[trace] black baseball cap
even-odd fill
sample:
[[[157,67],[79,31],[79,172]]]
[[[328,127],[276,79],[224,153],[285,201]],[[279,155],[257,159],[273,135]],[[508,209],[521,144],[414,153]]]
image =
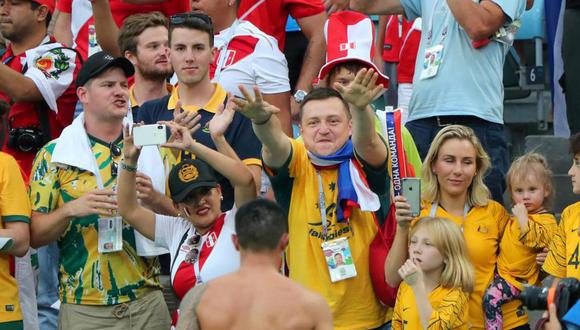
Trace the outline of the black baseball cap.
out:
[[[186,159],[177,164],[170,172],[168,179],[169,190],[173,201],[177,203],[182,202],[194,189],[202,187],[217,187],[217,181],[212,168],[205,162],[199,159]]]
[[[85,85],[90,79],[94,78],[110,67],[117,67],[122,69],[127,77],[133,76],[135,71],[132,63],[124,57],[115,57],[105,52],[101,51],[90,56],[84,63],[78,73],[75,84],[77,88]]]

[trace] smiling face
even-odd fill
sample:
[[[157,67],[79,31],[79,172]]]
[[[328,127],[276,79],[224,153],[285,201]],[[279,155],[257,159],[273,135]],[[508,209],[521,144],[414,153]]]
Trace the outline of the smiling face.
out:
[[[436,176],[439,186],[440,193],[455,198],[466,198],[468,190],[472,183],[477,171],[476,158],[476,149],[470,141],[456,138],[452,138],[445,141],[440,147],[438,151],[437,157],[431,166],[431,169]]]
[[[168,29],[164,26],[157,26],[145,29],[137,38],[137,50],[136,54],[125,54],[133,63],[142,76],[148,79],[164,79],[171,75],[173,71],[169,58],[168,35]]]
[[[77,89],[77,94],[85,112],[89,115],[104,121],[114,121],[121,120],[126,116],[128,109],[128,100],[129,98],[127,78],[121,68],[111,67],[96,77],[93,78],[84,85]]]
[[[193,224],[200,233],[204,233],[211,228],[221,214],[221,189],[219,186],[214,188],[208,187],[201,187],[193,190],[183,201],[184,202],[177,203],[177,207],[181,214]]]
[[[444,259],[440,251],[435,246],[429,233],[426,228],[418,228],[413,234],[410,240],[409,247],[409,258],[425,273],[430,273],[434,271],[441,271],[444,267]]]
[[[170,52],[170,61],[177,76],[180,84],[189,85],[194,85],[204,81],[210,82],[209,77],[209,67],[215,56],[215,50],[210,45],[210,38],[207,32],[183,27],[177,27],[172,30]]]
[[[341,148],[347,141],[351,133],[352,124],[350,119],[347,114],[347,110],[341,100],[335,97],[330,98],[318,100],[312,100],[303,105],[300,128],[306,149],[316,154],[324,156],[332,154]]]

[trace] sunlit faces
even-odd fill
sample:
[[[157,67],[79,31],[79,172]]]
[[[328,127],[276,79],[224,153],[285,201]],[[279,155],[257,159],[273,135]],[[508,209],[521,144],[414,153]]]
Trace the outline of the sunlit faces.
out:
[[[84,111],[89,112],[101,119],[105,121],[121,119],[126,116],[128,109],[128,98],[129,98],[127,78],[121,68],[111,67],[96,77],[91,79],[84,86],[77,88],[77,95],[80,101],[83,105]]]
[[[174,70],[178,78],[179,83],[187,85],[196,84],[203,80],[209,80],[209,67],[215,56],[215,49],[210,48],[210,38],[207,32],[183,27],[177,27],[172,30],[170,52],[170,60]]]
[[[168,31],[165,26],[158,26],[145,29],[137,38],[137,50],[136,54],[127,54],[128,59],[132,61],[136,68],[144,78],[154,80],[164,79],[171,75],[173,71],[169,58]]]
[[[518,180],[512,180],[511,185],[512,186],[511,193],[514,204],[518,204],[523,203],[527,209],[528,213],[533,214],[543,210],[543,204],[544,200],[550,192],[546,190],[545,186],[537,176],[531,173],[522,182],[518,182]]]
[[[201,187],[194,190],[188,195],[184,201],[178,204],[178,208],[182,215],[187,219],[195,226],[197,230],[203,233],[211,227],[221,214],[221,190],[219,186],[215,188],[207,187]]]
[[[31,29],[36,28],[37,13],[39,12],[40,7],[35,10],[32,9],[30,1],[24,0],[0,0],[0,32],[4,38],[13,41],[18,41],[26,37],[31,33]]]
[[[576,194],[580,194],[580,154],[576,154],[574,157],[572,165],[567,174],[571,177],[572,185],[573,192]],[[579,233],[580,235],[580,230]]]
[[[444,259],[441,253],[434,245],[426,228],[418,228],[414,233],[409,242],[409,258],[425,273],[429,273],[435,271],[441,271],[444,267]]]
[[[305,147],[310,151],[316,154],[325,156],[332,154],[341,148],[347,141],[351,133],[352,124],[348,115],[348,111],[340,99],[335,97],[331,97],[323,100],[312,100],[307,102],[303,107],[300,128]]]
[[[445,141],[439,148],[437,157],[431,167],[432,172],[436,175],[441,193],[455,197],[465,195],[472,182],[477,170],[476,165],[476,149],[470,141],[452,138]]]

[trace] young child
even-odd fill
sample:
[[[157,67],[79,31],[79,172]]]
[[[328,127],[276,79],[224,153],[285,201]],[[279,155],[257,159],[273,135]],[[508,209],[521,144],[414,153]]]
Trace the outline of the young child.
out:
[[[496,273],[483,298],[483,306],[485,314],[485,323],[486,329],[503,329],[503,319],[501,306],[507,302],[512,300],[522,291],[524,284],[535,285],[540,283],[539,273],[540,267],[536,261],[536,255],[547,247],[557,228],[555,216],[547,212],[553,196],[552,173],[548,166],[547,160],[541,155],[536,153],[530,153],[520,157],[514,161],[507,175],[507,187],[510,192],[513,205],[512,211],[513,215],[507,225],[501,241]]]
[[[474,271],[468,257],[464,238],[458,226],[450,220],[441,218],[423,217],[416,222],[410,233],[409,258],[397,272],[404,281],[399,287],[393,314],[392,329],[468,329],[468,304],[469,294],[474,288]]]

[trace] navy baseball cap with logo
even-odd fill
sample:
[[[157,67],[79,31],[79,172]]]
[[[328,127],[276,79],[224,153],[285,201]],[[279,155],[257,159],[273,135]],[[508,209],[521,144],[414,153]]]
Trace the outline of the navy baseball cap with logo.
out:
[[[172,200],[177,203],[182,202],[194,189],[202,187],[217,187],[217,181],[212,168],[205,162],[199,159],[186,159],[177,164],[170,172],[168,179],[168,185]]]
[[[115,57],[105,52],[101,51],[90,56],[84,63],[78,73],[75,84],[77,88],[85,85],[90,80],[96,77],[109,68],[114,67],[122,68],[127,78],[133,76],[135,70],[133,65],[129,60],[124,57]]]

